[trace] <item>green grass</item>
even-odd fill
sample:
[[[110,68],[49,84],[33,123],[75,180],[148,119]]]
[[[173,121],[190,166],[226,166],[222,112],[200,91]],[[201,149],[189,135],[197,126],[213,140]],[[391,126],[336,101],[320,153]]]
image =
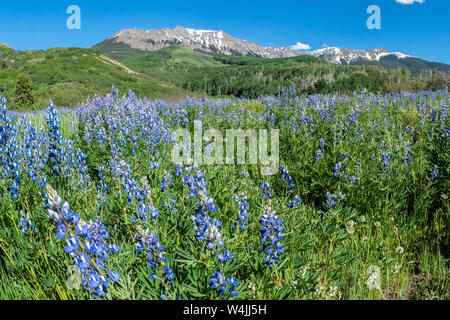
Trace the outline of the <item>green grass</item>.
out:
[[[181,87],[181,82],[184,78],[185,74],[189,73],[192,68],[196,68],[211,67],[213,68],[225,66],[211,55],[194,51],[177,45],[173,45],[157,51],[148,52],[138,55],[134,55],[121,59],[121,62],[133,68],[139,72],[148,75],[157,81],[174,84]]]
[[[134,49],[124,43],[116,42],[110,39],[104,41],[93,47],[93,49],[98,51],[107,52],[108,55],[114,59],[119,60],[133,56],[138,55],[145,53],[145,51]]]

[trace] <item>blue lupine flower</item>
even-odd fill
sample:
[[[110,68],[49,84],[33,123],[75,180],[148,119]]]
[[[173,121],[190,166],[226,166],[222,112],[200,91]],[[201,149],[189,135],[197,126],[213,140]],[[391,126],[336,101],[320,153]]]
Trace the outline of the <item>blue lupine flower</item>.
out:
[[[264,193],[261,197],[264,199],[272,199],[272,195],[270,191],[271,187],[271,185],[267,183],[263,183],[265,184],[260,185],[260,187],[264,192]]]
[[[12,119],[8,115],[8,111],[6,105],[6,99],[0,96],[1,100],[0,105],[0,164],[1,162],[0,171],[0,179],[8,180],[7,187],[7,193],[14,199],[18,198],[20,186],[20,176],[18,159],[21,153],[18,141],[18,134],[17,127],[12,123]]]
[[[170,281],[171,281],[176,277],[169,266],[165,264],[167,260],[163,255],[164,246],[159,243],[158,235],[149,232],[148,228],[144,233],[135,235],[136,242],[137,248],[136,252],[143,252],[147,255],[148,263],[153,272],[148,276],[152,279],[157,279],[156,273],[160,268],[160,266],[164,265],[163,271],[165,272],[160,276]]]
[[[384,170],[386,171],[390,169],[390,164],[391,158],[388,154],[384,153],[382,155],[382,162]]]
[[[33,221],[32,221],[30,216],[27,212],[26,216],[23,211],[20,211],[21,218],[18,224],[20,228],[21,226],[21,231],[22,233],[26,233],[29,230],[34,233],[37,233],[38,231],[38,230],[35,226]]]
[[[204,239],[206,242],[206,248],[209,250],[218,250],[218,248],[223,246],[224,242],[221,237],[221,231],[219,227],[220,227],[222,223],[215,218],[214,218],[208,222],[206,226],[206,229],[204,235]]]
[[[139,190],[138,183],[135,179],[132,178],[131,173],[131,166],[123,160],[116,159],[118,158],[113,158],[110,161],[111,176],[112,175],[114,179],[119,180],[125,191],[129,200],[128,204],[131,205],[134,199],[137,199],[137,201],[142,200],[142,196]]]
[[[190,168],[186,168],[186,174],[184,178],[184,185],[189,187],[190,192],[188,198],[194,197],[194,196],[198,198],[202,207],[203,205],[207,211],[214,212],[218,210],[217,206],[215,206],[214,201],[209,195],[209,192],[205,189],[208,184],[204,179],[204,173],[199,170],[197,166]],[[192,171],[196,171],[195,175],[190,174]]]
[[[66,238],[67,246],[65,247],[65,251],[68,255],[69,254],[73,252],[77,252],[79,248],[79,241],[77,237],[73,236],[67,239]]]
[[[343,197],[341,194],[333,195],[331,193],[327,192],[325,195],[325,196],[327,200],[325,206],[327,208],[332,208],[336,206],[337,205],[337,201],[342,199]]]
[[[247,197],[245,197],[243,193],[239,195],[235,195],[234,201],[238,203],[239,213],[238,217],[235,223],[231,226],[235,227],[238,223],[240,225],[240,229],[242,230],[246,230],[247,228],[246,224],[248,221],[247,219],[249,215],[248,211],[249,207],[249,205],[247,201]]]
[[[292,188],[295,186],[291,177],[288,169],[283,164],[280,168],[281,174],[282,174],[281,181],[286,183],[288,190],[289,194],[293,192]]]
[[[322,149],[318,149],[315,156],[313,163],[315,163],[319,161],[321,160],[319,159],[321,159],[323,155],[323,151]]]
[[[108,192],[109,188],[105,181],[105,176],[104,174],[106,170],[105,167],[101,166],[100,165],[98,174],[99,182],[97,192],[99,203],[99,209],[101,209],[106,202],[108,197]]]
[[[48,213],[57,223],[58,232],[57,235],[58,239],[65,239],[67,244],[64,249],[66,253],[70,255],[79,274],[81,274],[82,286],[91,293],[93,297],[97,296],[102,297],[106,294],[110,284],[108,279],[104,274],[104,269],[105,265],[104,260],[108,258],[110,252],[117,252],[121,249],[113,244],[108,244],[109,238],[109,232],[103,224],[103,220],[99,219],[95,222],[86,223],[81,219],[79,214],[75,214],[70,208],[68,202],[65,202],[61,208],[62,199],[58,194],[51,186],[47,185],[47,201]],[[109,274],[113,276],[112,282],[119,278],[120,274],[117,271]],[[75,225],[76,234],[67,227]]]
[[[274,266],[274,264],[279,264],[279,254],[285,251],[281,244],[281,240],[285,237],[282,234],[283,228],[283,223],[280,219],[276,214],[276,211],[273,211],[269,208],[265,208],[264,213],[260,219],[261,231],[261,241],[264,245],[259,250],[266,252],[266,257],[264,261],[269,267],[271,270]]]
[[[326,196],[327,200],[327,203],[324,205],[327,207],[335,207],[335,206],[337,203],[333,198],[331,194],[328,191],[325,196]]]
[[[58,112],[52,101],[47,110],[47,116],[46,118],[49,131],[48,130],[49,142],[49,149],[48,162],[55,176],[61,174],[62,168],[64,164],[63,161],[65,155],[63,147],[63,138],[60,132],[60,123],[61,121],[58,116]]]
[[[184,185],[189,187],[190,194],[189,192],[188,198],[196,196],[199,201],[197,208],[192,215],[192,219],[194,220],[197,240],[201,241],[205,241],[207,250],[213,251],[223,269],[223,265],[235,257],[226,249],[221,253],[220,251],[224,245],[224,241],[222,238],[220,227],[222,223],[215,218],[211,218],[209,215],[210,212],[214,212],[218,210],[217,206],[215,206],[214,201],[209,195],[209,193],[206,189],[207,183],[204,179],[204,173],[199,170],[197,165],[185,169]],[[219,284],[220,280],[226,276],[219,272],[212,275],[210,282],[211,284],[211,288],[221,288],[219,294],[222,295],[224,287],[223,281]],[[228,276],[225,282],[230,284],[230,292],[233,296],[237,296],[237,294],[234,290],[234,284],[238,285],[234,277]],[[193,176],[192,171],[197,171]]]
[[[293,208],[295,207],[302,202],[302,199],[297,195],[295,199],[292,203],[288,203],[287,206],[287,207],[292,209]]]
[[[334,177],[339,177],[341,174],[340,170],[344,165],[344,163],[342,162],[338,162],[334,167],[333,171],[334,173]]]
[[[175,277],[175,275],[169,265],[166,264],[164,267],[164,271],[166,274],[167,278],[169,281],[173,281]]]
[[[47,140],[43,130],[38,130],[37,128],[33,127],[31,121],[25,121],[23,131],[24,129],[24,137],[23,142],[24,152],[27,159],[27,167],[28,171],[27,174],[32,180],[34,182],[38,181],[38,186],[41,190],[45,185],[45,183],[41,183],[45,177],[41,177],[44,168],[44,164],[46,160],[46,156],[44,151],[47,144]]]
[[[157,162],[151,162],[149,165],[150,170],[153,170],[160,167],[160,164]]]
[[[230,261],[230,260],[234,259],[234,254],[230,253],[231,252],[227,249],[222,253],[220,253],[215,256],[218,258],[219,263],[223,265]]]
[[[224,274],[220,271],[216,271],[216,272],[211,274],[210,282],[211,286],[211,288],[218,288],[220,289],[218,295],[221,296],[227,291],[228,286],[228,290],[231,295],[236,297],[238,295],[236,291],[235,293],[235,289],[239,284],[239,282],[235,279],[236,278],[231,276],[225,277]]]
[[[120,278],[120,273],[117,271],[109,271],[109,277],[112,282],[117,282]]]
[[[448,113],[448,109],[447,105],[442,105],[441,113],[441,117],[442,121],[445,121],[447,117]]]
[[[170,184],[174,183],[172,179],[173,177],[171,173],[168,173],[164,178],[163,176],[161,187],[160,185],[161,192],[165,192]]]
[[[435,169],[431,171],[430,176],[434,178],[434,179],[438,179],[439,175],[439,169]]]
[[[175,165],[175,176],[178,176],[176,177],[180,176],[183,172],[183,167],[179,165]]]
[[[176,199],[169,197],[169,198],[168,202],[163,202],[163,204],[164,208],[168,210],[169,214],[173,214],[171,213],[177,210],[173,204],[177,203]]]

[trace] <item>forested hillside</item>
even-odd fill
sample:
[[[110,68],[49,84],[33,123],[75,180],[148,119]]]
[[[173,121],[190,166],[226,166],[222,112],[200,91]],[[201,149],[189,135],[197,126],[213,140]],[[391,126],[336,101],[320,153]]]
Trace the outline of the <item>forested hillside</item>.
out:
[[[160,50],[132,56],[121,61],[139,72],[151,75],[160,81],[169,82],[184,90],[202,93],[213,96],[234,96],[257,97],[261,95],[280,93],[282,88],[294,86],[299,93],[308,94],[338,92],[345,94],[365,89],[375,93],[379,92],[384,93],[402,90],[410,90],[419,91],[425,89],[427,85],[427,78],[412,77],[410,71],[406,69],[387,69],[375,66],[343,66],[332,64],[311,56],[303,56],[273,59],[219,55],[213,56],[183,48],[179,46],[171,46]]]
[[[157,98],[182,97],[186,95],[182,90],[167,84],[161,84],[154,80],[148,75],[138,73],[100,52],[89,49],[73,48],[56,48],[45,51],[38,50],[32,51],[16,51],[9,48],[0,48],[0,95],[9,97],[11,104],[16,109],[28,110],[33,109],[42,109],[48,106],[49,100],[53,100],[59,107],[73,107],[84,101],[86,97],[109,92],[114,84],[121,94],[126,93],[131,89],[140,95]],[[17,92],[23,89],[18,87],[20,74],[27,77],[31,85],[29,95],[33,96],[33,104],[20,105]]]
[[[43,109],[51,99],[60,107],[73,107],[84,101],[85,97],[108,93],[114,84],[121,95],[132,89],[137,95],[157,99],[167,99],[176,100],[192,95],[213,97],[231,96],[255,98],[264,95],[275,95],[280,93],[283,87],[295,87],[298,94],[312,94],[336,92],[342,94],[349,94],[366,89],[370,92],[379,93],[429,89],[439,90],[448,86],[449,78],[447,74],[426,69],[417,76],[413,76],[408,69],[387,69],[376,66],[343,66],[333,64],[312,56],[303,56],[273,59],[238,56],[212,55],[174,45],[152,52],[131,51],[117,48],[118,61],[98,50],[75,48],[56,48],[45,51],[18,51],[5,47],[0,48],[0,95],[8,96],[14,109],[24,110]]]

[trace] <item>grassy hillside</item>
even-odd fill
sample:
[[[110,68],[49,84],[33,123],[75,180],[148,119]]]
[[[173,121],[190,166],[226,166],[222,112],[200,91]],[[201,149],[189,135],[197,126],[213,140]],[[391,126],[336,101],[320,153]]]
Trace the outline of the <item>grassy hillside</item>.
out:
[[[184,65],[188,67],[217,66],[223,66],[223,63],[211,55],[175,45],[173,45],[157,51],[147,52],[140,55],[136,55],[120,60],[124,62],[140,68],[163,67],[165,66],[174,67],[178,65]]]
[[[154,78],[157,81],[171,83],[179,87],[181,87],[186,76],[193,69],[207,67],[215,68],[224,66],[224,64],[214,58],[214,56],[204,53],[195,51],[175,45],[156,51],[148,52],[138,55],[132,55],[119,61],[131,67],[139,73],[147,74]]]
[[[114,59],[119,60],[132,56],[142,54],[146,52],[138,49],[132,48],[126,44],[122,43],[109,39],[108,39],[92,47],[92,49],[101,51],[105,53]]]
[[[18,76],[21,73],[27,74],[31,80],[35,102],[33,106],[27,106],[26,109],[41,109],[46,107],[51,99],[60,107],[72,107],[79,103],[84,101],[86,97],[109,92],[112,86],[116,85],[120,94],[125,93],[130,89],[136,92],[136,94],[153,98],[166,98],[187,95],[184,91],[170,84],[157,82],[147,74],[143,74],[135,71],[112,59],[99,51],[77,48],[56,48],[45,51],[16,51],[6,48],[0,48],[0,94],[10,100],[10,106],[21,108],[15,104],[15,89]]]

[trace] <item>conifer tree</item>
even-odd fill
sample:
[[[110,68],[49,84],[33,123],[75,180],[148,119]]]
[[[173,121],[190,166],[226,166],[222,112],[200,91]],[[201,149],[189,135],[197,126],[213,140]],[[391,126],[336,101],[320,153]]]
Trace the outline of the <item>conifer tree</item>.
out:
[[[15,92],[16,100],[18,105],[23,106],[30,106],[34,104],[34,96],[32,91],[31,82],[28,76],[28,75],[22,73],[18,75]]]

